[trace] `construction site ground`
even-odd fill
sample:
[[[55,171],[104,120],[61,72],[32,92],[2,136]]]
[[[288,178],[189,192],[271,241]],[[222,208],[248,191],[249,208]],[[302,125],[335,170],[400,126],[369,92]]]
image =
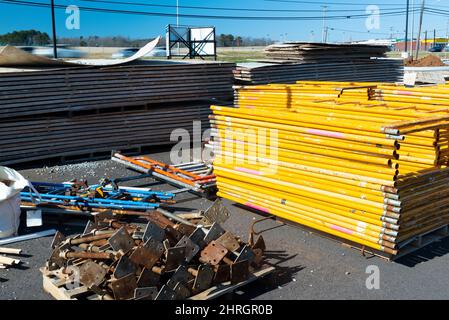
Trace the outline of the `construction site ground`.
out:
[[[362,257],[360,252],[296,227],[269,220],[256,228],[267,230],[263,234],[267,244],[269,263],[277,268],[274,274],[238,290],[234,295],[233,299],[282,300],[344,299],[449,299],[447,270],[449,265],[449,239],[435,243],[395,262],[388,262],[376,257],[368,258]],[[42,290],[42,278],[39,268],[43,266],[50,253],[51,237],[34,240],[10,245],[10,247],[22,248],[25,253],[22,266],[8,270],[0,270],[0,296],[4,299],[30,299],[45,300],[53,298]],[[105,160],[70,165],[20,170],[22,174],[31,181],[64,182],[75,178],[86,179],[92,184],[103,178],[116,178],[133,175],[129,170],[111,161]],[[233,214],[224,227],[240,236],[246,241],[248,236],[248,228],[254,219],[262,218],[258,214],[235,205],[228,201],[223,202]],[[177,205],[184,208],[205,209],[213,203],[186,193]],[[367,279],[370,275],[366,269],[371,266],[377,266],[380,271],[380,288],[369,290],[366,285]],[[169,149],[162,151],[154,150],[150,157],[169,163]],[[82,231],[82,227],[61,224],[58,228],[67,235]],[[174,188],[166,185],[156,185],[154,189],[169,190]],[[40,229],[48,229],[56,225],[45,225]],[[139,183],[147,183],[153,180],[147,180]]]

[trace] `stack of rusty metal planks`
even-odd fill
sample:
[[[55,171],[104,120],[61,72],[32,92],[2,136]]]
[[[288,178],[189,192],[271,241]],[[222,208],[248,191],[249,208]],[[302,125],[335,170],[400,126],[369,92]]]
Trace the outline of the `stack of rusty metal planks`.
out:
[[[378,84],[371,86],[353,83],[300,82],[294,85],[249,86],[238,89],[238,107],[212,107],[214,114],[211,118],[213,145],[216,156],[214,165],[219,191],[218,195],[255,209],[292,221],[334,237],[364,250],[393,259],[421,246],[423,237],[447,227],[449,223],[449,209],[447,197],[449,193],[448,141],[449,123],[448,103],[444,96],[449,86],[414,88]]]
[[[141,62],[130,65],[98,68],[71,68],[55,69],[26,72],[12,72],[0,73],[0,114],[2,118],[61,112],[98,109],[116,106],[129,106],[141,104],[174,103],[210,99],[227,100],[232,98],[232,71],[235,65],[224,63],[159,63]]]
[[[384,82],[391,83],[403,81],[404,71],[403,61],[398,59],[381,59],[370,59],[347,62],[331,62],[324,61],[319,63],[314,62],[300,63],[295,63],[278,61],[242,63],[238,64],[234,73],[237,83],[248,85],[279,83],[294,83],[301,80],[340,81],[369,82]]]
[[[0,163],[8,165],[55,157],[83,155],[87,158],[91,153],[105,152],[117,149],[122,150],[176,143],[170,140],[170,135],[174,129],[183,129],[192,134],[194,127],[194,120],[201,131],[209,128],[208,119],[211,101],[205,101],[201,103],[159,106],[137,111],[121,111],[69,117],[45,117],[5,120],[0,127],[0,135],[2,139],[0,143]]]
[[[352,60],[369,59],[372,57],[384,57],[389,50],[390,49],[386,46],[359,44],[341,44],[319,43],[297,42],[286,42],[286,43],[270,45],[264,50],[267,57],[278,60],[290,60],[310,62],[334,61],[343,61],[347,62]]]
[[[194,120],[202,124],[201,131],[208,128],[207,118],[210,113],[209,106],[214,103],[225,104],[233,98],[233,64],[227,63],[142,61],[127,65],[112,67],[95,67],[30,70],[9,69],[0,71],[0,117],[2,118],[0,150],[0,164],[8,165],[56,157],[84,155],[115,150],[174,144],[170,139],[171,132],[176,129],[184,129],[192,133]]]

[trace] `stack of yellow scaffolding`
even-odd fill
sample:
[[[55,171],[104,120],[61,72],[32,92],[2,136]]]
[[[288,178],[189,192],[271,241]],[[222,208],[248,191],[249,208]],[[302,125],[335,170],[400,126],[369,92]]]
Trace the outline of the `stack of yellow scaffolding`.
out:
[[[385,93],[400,89],[371,83],[335,83],[301,82],[295,85],[272,85],[237,88],[238,108],[212,106],[213,114],[211,118],[213,144],[216,155],[214,166],[218,178],[219,196],[373,249],[389,255],[397,255],[401,248],[415,237],[449,224],[449,174],[447,153],[448,145],[449,114],[443,103],[435,103],[431,100],[426,104],[403,101],[392,94],[392,101],[381,101]]]

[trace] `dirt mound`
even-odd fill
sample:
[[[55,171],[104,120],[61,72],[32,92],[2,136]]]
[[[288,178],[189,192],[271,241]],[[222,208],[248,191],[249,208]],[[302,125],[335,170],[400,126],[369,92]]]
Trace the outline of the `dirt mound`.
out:
[[[410,67],[437,67],[446,66],[439,57],[438,57],[434,55],[429,55],[425,57],[418,60],[412,60],[411,58],[405,61],[405,66]]]

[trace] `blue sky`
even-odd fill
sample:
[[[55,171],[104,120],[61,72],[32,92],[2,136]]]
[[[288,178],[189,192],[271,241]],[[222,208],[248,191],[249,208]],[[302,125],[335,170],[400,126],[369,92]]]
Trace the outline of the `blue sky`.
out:
[[[284,0],[284,2],[275,2],[263,0],[217,0],[213,1],[187,0],[179,0],[181,6],[199,6],[246,9],[283,10],[309,10],[309,12],[266,12],[205,10],[181,8],[180,14],[207,15],[258,16],[303,16],[322,17],[322,7],[326,2],[329,10],[327,16],[336,16],[356,14],[363,14],[367,5],[378,5],[382,14],[393,11],[398,12],[405,10],[405,0],[379,0],[375,1],[359,0],[340,0],[304,1],[310,3],[298,3],[293,0]],[[145,16],[91,12],[81,10],[81,30],[67,30],[65,26],[67,15],[64,10],[56,10],[58,36],[74,37],[94,35],[103,36],[110,36],[121,35],[133,38],[148,38],[163,34],[167,24],[176,22],[176,17]],[[191,25],[215,25],[218,33],[230,33],[244,36],[261,37],[269,37],[276,40],[293,40],[320,41],[322,32],[322,20],[266,21],[219,20],[204,18],[188,18],[180,17],[180,23]],[[376,38],[389,38],[391,33],[395,38],[402,34],[405,26],[405,15],[388,17],[380,16],[380,29],[367,33],[366,19],[348,19],[327,21],[326,25],[330,28],[329,37],[330,41],[343,41]],[[15,30],[34,29],[50,32],[51,28],[50,12],[49,8],[40,8],[8,4],[0,2],[0,34]],[[56,4],[108,8],[119,10],[126,10],[156,12],[175,14],[176,8],[167,8],[136,6],[132,6],[128,4],[114,5],[77,0],[55,0]],[[437,16],[425,13],[423,30],[429,30],[438,29],[438,36],[445,36],[449,23],[449,16]],[[176,0],[109,0],[114,1],[136,2],[151,4],[176,5]],[[449,11],[449,0],[427,0],[426,5],[430,7]],[[51,0],[20,0],[35,2],[47,3]],[[422,0],[409,0],[418,5]],[[416,14],[416,26],[418,21],[418,14]]]

